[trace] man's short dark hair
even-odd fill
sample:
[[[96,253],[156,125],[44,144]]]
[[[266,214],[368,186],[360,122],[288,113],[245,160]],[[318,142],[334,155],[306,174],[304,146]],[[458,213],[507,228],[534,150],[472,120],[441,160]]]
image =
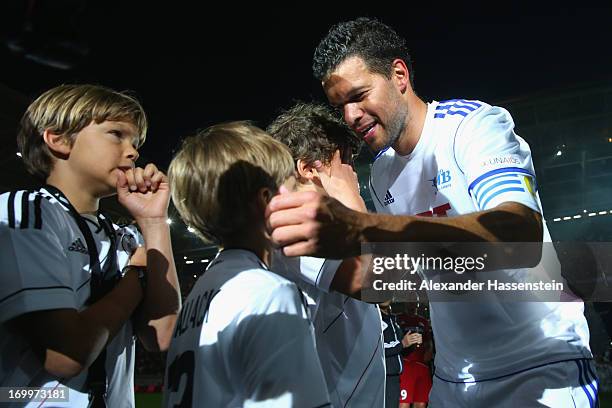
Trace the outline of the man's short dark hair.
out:
[[[311,165],[318,159],[325,164],[330,163],[334,153],[338,148],[341,152],[346,148],[350,148],[353,154],[357,154],[362,143],[358,136],[348,128],[344,122],[339,118],[327,107],[321,104],[299,102],[288,110],[280,114],[267,128],[267,132],[275,138],[288,146],[295,161],[300,159]]]
[[[391,64],[394,59],[401,59],[405,62],[409,72],[411,86],[414,90],[414,76],[412,66],[412,60],[407,48],[405,39],[401,37],[390,27],[375,19],[362,17],[355,20],[339,23],[333,26],[317,47],[314,54],[312,67],[314,76],[317,80],[322,81],[347,59],[353,57],[359,57],[363,59],[370,71],[383,75],[387,78],[391,78]]]

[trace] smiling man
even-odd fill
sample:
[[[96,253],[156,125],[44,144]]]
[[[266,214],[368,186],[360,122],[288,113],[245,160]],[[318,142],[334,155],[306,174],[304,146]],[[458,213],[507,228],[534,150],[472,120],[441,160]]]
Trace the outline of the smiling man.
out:
[[[331,198],[305,193],[286,194],[276,198],[269,205],[269,222],[275,242],[283,246],[286,256],[312,254],[329,257],[344,257],[358,254],[360,242],[545,242],[550,241],[536,188],[535,173],[528,144],[514,132],[514,121],[505,109],[474,100],[460,99],[426,103],[415,94],[412,64],[405,41],[391,28],[374,19],[360,18],[335,25],[317,47],[313,62],[314,75],[321,83],[330,103],[341,111],[348,126],[360,135],[376,156],[371,171],[370,190],[378,215],[358,213],[347,209]],[[597,401],[597,385],[589,344],[589,335],[582,302],[503,302],[491,293],[486,303],[454,302],[431,302],[431,318],[437,353],[435,359],[436,372],[430,400],[430,407],[512,407],[516,406],[589,407]]]

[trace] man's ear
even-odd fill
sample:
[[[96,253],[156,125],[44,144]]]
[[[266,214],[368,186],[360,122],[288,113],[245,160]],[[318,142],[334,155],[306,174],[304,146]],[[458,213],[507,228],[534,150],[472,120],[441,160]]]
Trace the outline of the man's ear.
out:
[[[65,135],[57,134],[53,133],[47,129],[43,133],[43,138],[45,143],[53,155],[58,157],[65,158],[69,156],[72,147],[69,141]]]
[[[397,85],[401,93],[405,93],[405,92],[410,86],[410,73],[406,64],[403,60],[398,58],[392,61],[392,77],[394,81]]]
[[[301,159],[298,159],[297,164],[297,172],[300,179],[306,180],[312,182],[318,175],[316,169],[313,165],[307,163]]]

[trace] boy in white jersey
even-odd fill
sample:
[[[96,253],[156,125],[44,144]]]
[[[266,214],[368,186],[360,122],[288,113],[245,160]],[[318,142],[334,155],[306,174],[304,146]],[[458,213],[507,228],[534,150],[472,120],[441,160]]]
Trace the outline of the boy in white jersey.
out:
[[[426,104],[414,92],[411,62],[404,40],[389,27],[375,20],[362,18],[334,26],[315,51],[313,71],[322,84],[330,103],[342,111],[347,124],[360,135],[377,155],[372,168],[371,191],[377,210],[394,215],[365,215],[348,210],[329,198],[310,193],[291,194],[274,199],[269,206],[269,221],[276,242],[284,246],[286,255],[317,254],[327,256],[351,256],[359,251],[358,242],[409,242],[510,241],[539,242],[550,240],[542,219],[529,147],[513,130],[513,123],[507,111],[478,101],[456,100]],[[564,303],[505,303],[494,300],[488,303],[431,303],[431,319],[436,341],[436,374],[430,400],[431,407],[504,407],[509,406],[590,407],[597,402],[597,384],[588,343],[589,337],[582,302]],[[347,244],[341,248],[336,242],[340,236]]]
[[[258,128],[245,122],[232,122],[211,127],[186,140],[170,165],[169,176],[175,205],[184,220],[204,240],[218,243],[223,249],[196,283],[188,297],[178,322],[167,357],[167,366],[164,384],[164,406],[209,407],[321,407],[330,406],[324,379],[316,353],[312,328],[301,293],[295,284],[269,270],[272,245],[266,231],[264,213],[267,204],[283,182],[291,186],[295,183],[293,161],[286,147]]]
[[[361,257],[352,258],[342,261],[306,257],[288,258],[275,251],[272,269],[298,284],[313,301],[312,310],[317,350],[330,394],[332,405],[340,407],[361,406],[375,407],[384,405],[385,388],[385,372],[380,315],[376,305],[360,301],[361,279],[345,280],[346,275],[351,276],[363,266]],[[368,212],[359,193],[357,177],[352,167],[352,158],[357,152],[361,142],[350,130],[323,105],[304,103],[298,103],[275,119],[267,130],[273,137],[288,146],[292,153],[297,175],[297,191],[317,191],[333,196],[349,207],[359,211]],[[328,183],[330,172],[334,175],[335,183]]]
[[[134,407],[133,373],[134,361],[134,334],[151,350],[166,350],[180,306],[179,290],[166,218],[170,196],[166,177],[152,163],[143,168],[135,168],[139,147],[144,141],[147,125],[145,115],[139,103],[130,96],[100,86],[82,85],[62,85],[44,93],[30,105],[22,120],[17,143],[28,170],[48,184],[38,191],[20,191],[1,194],[0,200],[0,385],[12,389],[19,387],[40,387],[65,391],[63,401],[54,402],[42,397],[15,401],[16,406],[61,407]],[[114,225],[99,209],[99,199],[116,194],[120,203],[127,208],[142,230],[146,246],[137,248],[141,237],[136,231]]]

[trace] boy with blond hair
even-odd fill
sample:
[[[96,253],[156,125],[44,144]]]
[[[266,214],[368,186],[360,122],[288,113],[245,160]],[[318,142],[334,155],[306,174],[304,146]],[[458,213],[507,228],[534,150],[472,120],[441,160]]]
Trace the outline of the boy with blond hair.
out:
[[[187,299],[177,325],[167,357],[164,396],[164,407],[186,406],[235,407],[325,407],[330,406],[324,379],[316,354],[312,329],[301,293],[295,284],[269,271],[272,246],[265,225],[265,208],[282,184],[291,189],[295,183],[293,161],[286,147],[258,128],[245,122],[232,122],[213,126],[186,140],[170,165],[169,172],[173,201],[182,218],[203,240],[218,243],[222,250],[196,283]]]
[[[141,105],[127,94],[94,85],[62,85],[45,92],[31,104],[22,119],[18,142],[26,168],[47,184],[38,191],[14,191],[0,195],[0,374],[0,385],[9,391],[15,406],[133,407],[134,334],[151,350],[165,350],[168,346],[180,306],[179,288],[166,221],[170,194],[166,177],[152,163],[143,168],[135,168],[139,148],[145,140],[147,121]],[[135,219],[143,233],[113,224],[99,209],[100,199],[114,194]],[[27,386],[40,390],[25,397],[13,391]]]

